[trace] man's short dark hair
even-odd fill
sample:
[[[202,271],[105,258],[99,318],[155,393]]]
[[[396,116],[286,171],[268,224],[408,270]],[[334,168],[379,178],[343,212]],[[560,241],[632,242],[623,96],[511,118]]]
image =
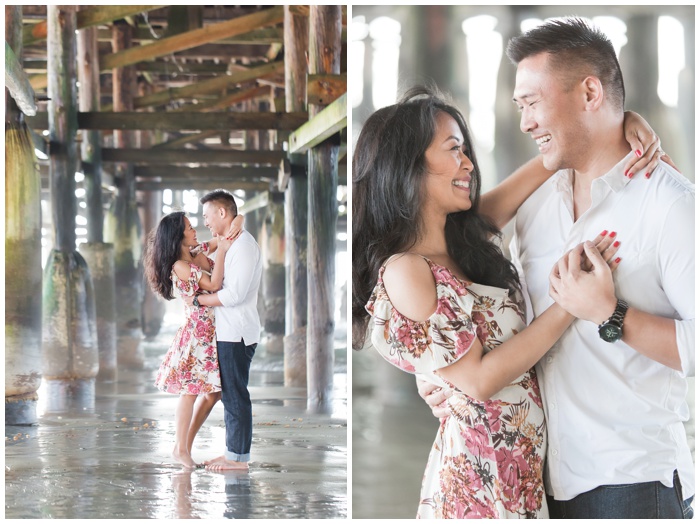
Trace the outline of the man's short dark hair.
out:
[[[554,69],[569,77],[576,75],[577,82],[590,74],[600,79],[608,99],[614,107],[622,111],[624,108],[625,92],[622,74],[613,45],[604,33],[581,18],[571,17],[549,21],[509,41],[506,51],[508,58],[516,65],[526,58],[545,52],[550,54],[549,64]]]
[[[200,203],[203,205],[208,202],[214,202],[227,210],[235,218],[238,213],[234,197],[229,191],[222,189],[217,189],[206,194],[200,199]]]

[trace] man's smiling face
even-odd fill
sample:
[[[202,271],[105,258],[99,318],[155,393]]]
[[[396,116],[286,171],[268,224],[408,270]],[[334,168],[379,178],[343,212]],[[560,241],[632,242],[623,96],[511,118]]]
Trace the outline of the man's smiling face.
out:
[[[566,73],[554,73],[549,63],[550,58],[548,53],[541,53],[523,59],[518,65],[513,99],[521,113],[520,127],[523,132],[531,135],[543,157],[545,168],[552,170],[576,167],[577,159],[586,149],[586,128],[583,124],[582,117],[585,99],[580,90],[580,81],[565,76]]]

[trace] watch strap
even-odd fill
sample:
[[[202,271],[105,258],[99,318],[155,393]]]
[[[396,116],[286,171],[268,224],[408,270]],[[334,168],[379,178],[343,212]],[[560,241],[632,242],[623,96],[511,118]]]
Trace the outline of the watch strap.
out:
[[[614,324],[622,328],[625,315],[629,307],[626,301],[618,299],[616,307],[611,317],[604,322],[598,327],[600,327],[606,324]]]

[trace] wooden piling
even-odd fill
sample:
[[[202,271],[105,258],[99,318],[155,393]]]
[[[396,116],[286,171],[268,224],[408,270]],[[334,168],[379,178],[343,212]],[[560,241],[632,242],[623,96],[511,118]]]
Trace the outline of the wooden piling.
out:
[[[334,344],[334,321],[335,245],[337,214],[337,188],[339,141],[331,138],[310,149],[308,156],[308,270],[307,381],[307,410],[326,412],[331,409],[333,382]],[[341,6],[319,6],[311,5],[309,20],[309,74],[340,74],[342,20]],[[318,106],[311,106],[308,113],[311,118],[323,108]]]
[[[286,304],[286,316],[287,320],[284,344],[285,363],[284,368],[285,386],[306,387],[306,333],[308,300],[307,277],[307,226],[308,204],[308,180],[305,166],[290,165],[291,175],[285,191],[285,254],[287,299]],[[284,17],[285,85],[285,107],[287,112],[302,112],[306,110],[306,80],[307,72],[306,55],[308,51],[309,33],[308,17],[296,14],[292,10],[291,6],[285,6]]]
[[[57,6],[49,5],[47,9],[48,87],[49,98],[50,178],[51,203],[55,242],[44,270],[43,293],[43,323],[42,374],[47,382],[78,384],[80,390],[92,390],[94,399],[94,378],[97,374],[99,364],[94,295],[91,277],[86,262],[76,250],[75,218],[76,214],[75,179],[77,160],[76,134],[77,128],[76,57],[76,6]]]
[[[36,168],[32,142],[18,106],[6,90],[5,157],[5,334],[4,342],[5,364],[5,425],[27,425],[37,422],[36,401],[41,379],[42,287],[41,248],[41,180]],[[22,17],[21,6],[5,6],[6,41],[20,61],[22,54]]]
[[[141,256],[141,228],[137,209],[135,191],[135,181],[132,165],[124,163],[115,165],[115,177],[118,182],[118,192],[107,215],[105,222],[105,239],[113,243],[115,252],[115,285],[118,361],[118,368],[142,369],[144,362],[144,351],[142,346],[141,307],[143,291],[142,278],[138,271],[138,262]],[[114,112],[133,111],[133,100],[137,89],[134,67],[130,66],[113,70],[113,98]],[[128,23],[116,22],[113,27],[113,50],[117,52],[130,47],[133,28]],[[116,148],[131,148],[136,145],[132,131],[114,130],[114,143]]]
[[[264,255],[262,281],[264,312],[265,312],[263,329],[264,333],[263,344],[267,354],[283,354],[284,350],[285,318],[285,273],[284,260],[285,254],[284,215],[284,196],[280,193],[271,193],[267,207],[262,210],[264,214],[262,233],[259,240]]]
[[[87,262],[92,278],[94,291],[99,360],[98,381],[111,381],[116,379],[117,367],[117,347],[114,258],[114,246],[103,242],[104,215],[102,201],[102,170],[100,133],[95,130],[83,130],[81,148],[81,158],[85,177],[83,182],[86,192],[87,218],[87,243],[80,244],[79,251]],[[77,38],[78,56],[77,60],[79,87],[79,108],[81,112],[100,111],[99,55],[97,35],[99,30],[95,27],[88,27],[79,31]],[[83,6],[81,12],[89,8]]]

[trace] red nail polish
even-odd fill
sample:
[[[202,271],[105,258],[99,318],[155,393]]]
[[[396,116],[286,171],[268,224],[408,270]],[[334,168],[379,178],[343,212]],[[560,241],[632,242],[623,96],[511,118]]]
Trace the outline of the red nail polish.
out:
[[[600,235],[601,236],[606,236],[608,232],[609,231],[605,230],[601,232]]]
[[[617,233],[613,231],[613,233],[612,231],[609,235],[610,238],[615,238],[616,234]]]
[[[613,247],[617,247],[621,244],[620,243],[619,241],[615,241],[613,244]]]
[[[650,171],[648,174],[647,172],[645,176],[648,180],[649,179],[651,175]]]
[[[641,150],[636,150],[635,153],[637,157],[641,157],[642,155],[642,154]]]
[[[618,258],[616,258],[614,262],[617,263],[618,263],[622,260],[621,259],[619,256]]]
[[[629,170],[627,170],[626,172],[625,170],[624,176],[627,177],[629,176]]]

